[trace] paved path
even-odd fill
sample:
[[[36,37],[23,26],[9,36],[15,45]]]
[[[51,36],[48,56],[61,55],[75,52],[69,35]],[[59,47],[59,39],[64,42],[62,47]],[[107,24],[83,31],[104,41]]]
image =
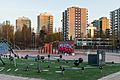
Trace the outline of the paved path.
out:
[[[107,76],[97,80],[120,80],[120,72],[118,72]]]
[[[10,75],[0,74],[0,80],[42,80],[44,79],[39,79],[31,78],[23,77],[11,76]]]
[[[115,61],[113,62],[117,63],[120,63],[120,53],[110,53],[106,52],[106,60],[104,61],[109,62]],[[87,52],[83,53],[80,51],[76,53],[80,53],[73,56],[69,55],[71,56],[67,56],[63,55],[63,59],[70,60],[72,60],[80,58],[80,57],[83,58],[84,61],[88,61],[88,57]],[[35,56],[39,55],[46,56],[47,58],[48,54],[39,54],[37,50],[33,50],[35,51],[15,51],[15,53],[16,53],[20,56],[30,55],[31,56]],[[54,56],[58,56],[61,54],[52,54],[53,58]],[[91,54],[95,53],[97,52],[88,52]]]

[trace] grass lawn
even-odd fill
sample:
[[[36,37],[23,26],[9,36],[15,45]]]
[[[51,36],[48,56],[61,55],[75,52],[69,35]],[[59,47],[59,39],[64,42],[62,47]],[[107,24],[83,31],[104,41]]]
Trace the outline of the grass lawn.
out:
[[[97,67],[90,69],[86,68],[83,72],[81,69],[75,70],[71,69],[72,68],[79,68],[89,66],[85,62],[81,64],[77,67],[74,66],[74,62],[72,61],[68,61],[68,63],[64,63],[66,62],[64,61],[57,62],[57,60],[51,61],[39,62],[40,70],[41,68],[42,72],[38,73],[37,66],[38,66],[38,62],[37,62],[33,59],[27,59],[29,60],[22,59],[18,59],[16,60],[17,64],[17,67],[14,67],[13,60],[12,62],[7,59],[2,59],[5,61],[6,65],[2,65],[2,63],[0,63],[0,74],[4,74],[13,75],[26,77],[39,78],[47,80],[96,80],[102,77],[110,74],[113,73],[120,71],[120,64],[105,64],[107,65],[103,66],[103,70],[101,74],[101,72]],[[60,71],[62,70],[58,67],[61,65],[65,67],[66,68],[71,68],[69,69],[71,70],[66,70],[65,69],[64,74],[60,73],[56,73],[56,71]],[[28,71],[25,71],[25,70],[27,66],[28,64]],[[50,64],[50,68],[48,68],[48,64]],[[19,70],[16,70],[17,69]]]

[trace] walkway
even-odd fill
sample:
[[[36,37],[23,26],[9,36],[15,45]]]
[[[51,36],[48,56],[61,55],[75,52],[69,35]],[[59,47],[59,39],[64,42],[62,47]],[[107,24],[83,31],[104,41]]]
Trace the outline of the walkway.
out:
[[[44,80],[42,79],[37,79],[33,78],[21,77],[14,76],[2,74],[0,74],[0,80]]]
[[[113,74],[112,74],[104,77],[100,79],[97,80],[120,80],[120,72],[118,72]]]

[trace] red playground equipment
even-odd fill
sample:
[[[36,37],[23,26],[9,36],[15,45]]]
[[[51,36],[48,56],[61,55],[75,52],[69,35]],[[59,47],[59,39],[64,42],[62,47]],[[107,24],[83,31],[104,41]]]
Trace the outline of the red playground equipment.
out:
[[[74,41],[61,41],[60,43],[59,41],[58,47],[58,51],[64,53],[74,53]]]

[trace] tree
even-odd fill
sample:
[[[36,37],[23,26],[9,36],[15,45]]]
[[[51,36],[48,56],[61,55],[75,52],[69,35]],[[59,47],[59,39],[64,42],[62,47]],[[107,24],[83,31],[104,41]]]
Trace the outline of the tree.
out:
[[[43,47],[45,42],[45,39],[47,34],[44,30],[40,30],[39,34],[36,36],[36,41],[37,47]]]
[[[1,36],[1,38],[5,39],[13,43],[14,43],[14,26],[6,24],[2,26],[0,34]]]
[[[31,28],[30,28],[25,25],[24,25],[22,29],[22,36],[24,47],[25,48],[30,48],[32,44],[31,45],[32,41],[32,35]]]
[[[46,43],[50,43],[54,41],[53,40],[54,35],[52,34],[48,34],[46,37],[45,41]]]
[[[22,41],[23,41],[22,36],[22,31],[17,30],[15,33],[15,45],[19,46],[22,50],[22,44],[23,46]]]
[[[15,44],[21,48],[22,49],[31,48],[32,46],[32,35],[31,28],[30,28],[25,25],[23,25],[22,31],[18,30],[15,32]]]
[[[57,33],[49,34],[46,36],[45,42],[48,43],[59,41],[62,41],[63,39],[62,33],[60,32]]]

